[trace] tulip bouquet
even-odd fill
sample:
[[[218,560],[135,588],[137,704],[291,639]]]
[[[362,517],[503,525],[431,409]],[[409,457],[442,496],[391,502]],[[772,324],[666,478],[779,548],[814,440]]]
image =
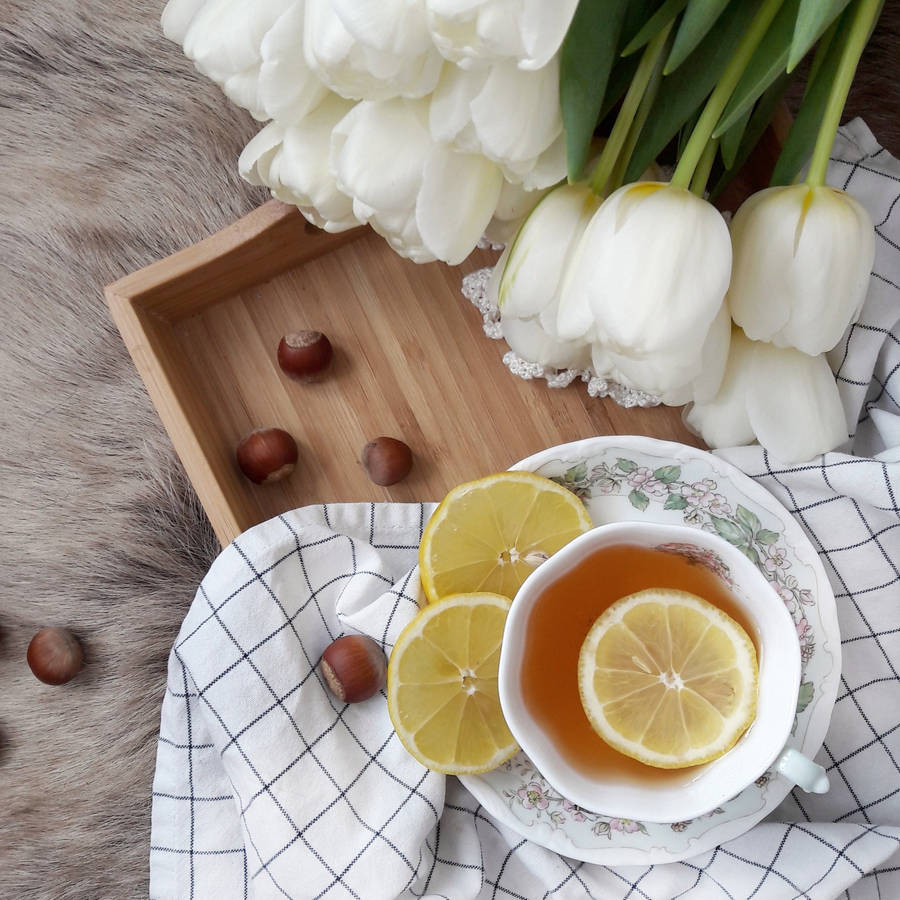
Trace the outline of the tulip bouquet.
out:
[[[461,262],[483,237],[506,246],[487,286],[513,359],[547,370],[609,380],[672,405],[687,404],[684,420],[714,448],[758,441],[787,463],[837,447],[848,435],[838,391],[826,357],[861,311],[874,255],[874,224],[857,200],[824,184],[828,157],[858,61],[884,0],[170,0],[163,14],[163,30],[233,100],[265,124],[238,160],[242,176],[298,208],[317,226],[334,232],[368,222],[399,253],[415,261]],[[812,54],[804,99],[768,189],[749,197],[728,223],[712,202],[760,141],[796,66]],[[671,176],[664,181],[657,160],[671,154]]]

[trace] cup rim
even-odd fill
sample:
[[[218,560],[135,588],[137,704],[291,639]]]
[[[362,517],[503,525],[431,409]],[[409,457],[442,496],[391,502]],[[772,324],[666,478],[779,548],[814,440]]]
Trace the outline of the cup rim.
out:
[[[508,725],[517,742],[546,781],[564,797],[584,809],[624,819],[653,822],[686,821],[710,813],[759,778],[779,756],[787,742],[794,720],[801,673],[800,649],[794,624],[785,604],[748,557],[717,535],[684,525],[628,521],[600,525],[574,539],[529,575],[513,600],[502,639],[498,683],[501,706]],[[734,576],[736,598],[760,634],[758,717],[736,745],[720,758],[695,769],[685,782],[655,787],[589,778],[574,769],[531,717],[518,689],[528,616],[538,595],[548,583],[573,568],[582,557],[605,546],[626,543],[654,546],[675,540],[713,550],[728,564]]]

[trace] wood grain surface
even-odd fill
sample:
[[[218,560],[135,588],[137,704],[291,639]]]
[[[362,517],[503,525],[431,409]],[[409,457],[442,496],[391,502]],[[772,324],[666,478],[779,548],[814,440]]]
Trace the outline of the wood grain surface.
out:
[[[683,426],[678,408],[624,409],[611,400],[591,399],[581,381],[561,390],[514,377],[501,362],[506,346],[483,335],[481,315],[459,292],[464,274],[495,262],[497,253],[477,251],[458,268],[438,263],[418,265],[398,257],[381,238],[366,229],[332,236],[310,229],[296,210],[273,200],[221,233],[106,288],[111,312],[221,542],[225,544],[246,528],[293,507],[329,501],[438,500],[456,483],[506,468],[540,449],[595,435],[642,434],[699,445]],[[270,426],[283,427],[297,438],[301,456],[294,474],[285,481],[259,487],[243,477],[234,460],[234,447],[250,430]],[[336,350],[329,376],[315,384],[299,384],[281,373],[274,354],[282,334],[305,328],[327,333]],[[359,461],[363,444],[381,434],[402,439],[413,449],[415,467],[405,480],[387,489],[371,483]]]

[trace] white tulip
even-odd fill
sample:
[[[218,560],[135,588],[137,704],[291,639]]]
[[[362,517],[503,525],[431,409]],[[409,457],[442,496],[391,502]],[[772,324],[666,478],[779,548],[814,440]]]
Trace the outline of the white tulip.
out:
[[[415,98],[427,95],[434,89],[440,75],[443,61],[431,42],[425,19],[424,0],[306,0],[303,51],[307,65],[329,89],[347,98],[377,100],[399,96]]]
[[[432,96],[429,121],[432,135],[436,141],[451,143],[461,151],[482,154],[500,165],[508,181],[523,182],[528,189],[545,188],[560,181],[566,175],[566,167],[563,125],[559,102],[559,62],[555,59],[539,71],[524,71],[511,62],[502,62],[466,69],[455,66],[446,66]]]
[[[330,94],[323,103],[297,123],[289,125],[276,121],[271,122],[249,142],[239,159],[239,171],[243,178],[251,183],[268,187],[278,199],[297,206],[309,221],[329,232],[339,232],[360,224],[353,214],[352,200],[338,189],[335,179],[328,169],[328,157],[332,131],[353,106],[352,102]]]
[[[726,306],[722,304],[700,347],[691,342],[667,352],[660,351],[644,358],[618,353],[599,343],[592,345],[592,368],[596,375],[653,395],[666,405],[679,406],[691,401],[708,402],[715,396],[721,385],[729,354],[731,334],[731,319]]]
[[[515,184],[504,180],[497,205],[492,217],[485,229],[484,236],[488,241],[505,246],[511,242],[524,220],[547,193],[548,189],[528,190],[521,184]]]
[[[446,59],[465,66],[475,61],[497,61],[511,59],[524,69],[539,69],[546,65],[559,50],[578,5],[578,0],[425,0],[428,12],[428,21],[435,44]]]
[[[548,193],[537,205],[525,221],[514,239],[494,268],[488,287],[488,298],[495,297],[501,316],[501,328],[509,346],[525,360],[559,368],[587,368],[590,356],[589,343],[582,338],[560,340],[557,319],[560,290],[572,255],[585,228],[602,201],[583,184],[561,185]]]
[[[329,92],[308,67],[301,49],[303,40],[305,12],[304,1],[300,0],[279,18],[264,37],[260,49],[261,60],[258,89],[260,104],[269,118],[281,120],[290,125],[298,121],[322,102]]]
[[[558,334],[561,339],[584,339],[599,346],[594,355],[602,359],[609,355],[621,372],[633,372],[634,386],[658,395],[678,396],[700,374],[705,342],[715,319],[720,315],[731,271],[731,244],[727,227],[718,210],[686,190],[657,182],[642,182],[619,188],[601,206],[589,221],[574,253],[561,292],[558,316]],[[652,376],[643,384],[639,371]],[[667,360],[665,365],[654,363],[654,358]]]
[[[838,343],[847,327],[858,318],[866,295],[875,252],[873,221],[863,206],[849,194],[827,186],[817,187],[802,185],[769,188],[751,196],[736,212],[731,227],[734,250],[734,267],[728,302],[734,319],[752,339],[772,342],[779,347],[795,347],[812,356],[829,350]]]
[[[457,265],[474,249],[497,206],[503,181],[499,168],[482,156],[460,153],[433,140],[428,130],[428,100],[393,99],[382,101],[361,101],[333,130],[329,162],[339,189],[352,198],[354,213],[359,220],[369,223],[399,253],[421,263],[438,259]]]
[[[265,37],[281,18],[295,10],[299,0],[258,0],[252,4],[237,0],[207,0],[201,6],[182,2],[163,12],[163,24],[166,34],[174,39],[181,38],[185,55],[192,60],[199,71],[217,83],[234,103],[246,109],[260,121],[271,118],[260,95],[260,71],[263,63],[262,48]],[[301,75],[302,82],[311,90],[318,91],[318,86],[306,75]],[[314,97],[310,102],[315,103],[321,97]]]
[[[740,329],[734,328],[724,380],[717,395],[707,403],[696,403],[685,411],[685,422],[714,449],[748,444],[756,440],[780,462],[786,464],[800,463],[835,448],[847,439],[847,425],[836,382],[824,355],[812,356],[792,348],[779,348],[767,343],[749,340]]]
[[[161,24],[164,35],[170,40],[178,44],[182,44],[190,24],[207,0],[169,0],[161,16]]]

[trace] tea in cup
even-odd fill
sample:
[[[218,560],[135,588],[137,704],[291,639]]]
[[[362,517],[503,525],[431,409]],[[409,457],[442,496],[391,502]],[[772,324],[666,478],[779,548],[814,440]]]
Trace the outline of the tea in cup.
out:
[[[509,728],[534,765],[557,791],[582,808],[621,818],[654,822],[684,821],[705,814],[736,795],[771,767],[806,790],[822,792],[829,787],[824,769],[786,746],[795,717],[801,672],[799,644],[794,624],[783,602],[745,554],[715,535],[689,527],[633,522],[599,526],[569,543],[528,577],[514,599],[503,636],[499,676],[500,701]],[[624,754],[602,738],[587,715],[579,688],[579,656],[587,635],[604,611],[618,600],[649,589],[685,592],[719,609],[751,639],[758,664],[754,711],[748,727],[731,747],[711,761],[682,768],[661,768]],[[679,678],[661,666],[651,674],[669,691],[685,689]],[[654,683],[653,697],[665,692]]]

